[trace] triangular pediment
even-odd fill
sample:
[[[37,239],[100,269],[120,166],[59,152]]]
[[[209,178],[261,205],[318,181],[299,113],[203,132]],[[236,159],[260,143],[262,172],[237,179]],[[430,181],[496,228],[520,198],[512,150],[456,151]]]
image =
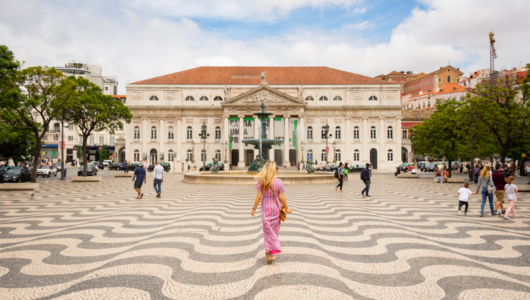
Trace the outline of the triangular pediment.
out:
[[[236,96],[225,101],[222,105],[226,107],[233,106],[255,106],[261,103],[263,99],[267,106],[300,106],[304,107],[308,104],[302,100],[279,91],[267,85],[261,85],[242,94]]]

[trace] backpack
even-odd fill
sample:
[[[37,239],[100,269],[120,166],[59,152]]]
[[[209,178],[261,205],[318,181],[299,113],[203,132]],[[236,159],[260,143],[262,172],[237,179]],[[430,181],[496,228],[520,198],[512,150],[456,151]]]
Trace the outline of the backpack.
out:
[[[364,176],[364,170],[362,170],[360,174],[360,179],[363,181],[365,181]]]
[[[338,169],[336,169],[334,173],[334,177],[337,178],[338,178]]]

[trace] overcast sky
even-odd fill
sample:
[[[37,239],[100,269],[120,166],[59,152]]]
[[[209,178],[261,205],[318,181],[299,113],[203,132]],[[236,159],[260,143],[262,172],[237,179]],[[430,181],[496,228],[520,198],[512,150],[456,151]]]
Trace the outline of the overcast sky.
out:
[[[396,71],[430,72],[449,63],[467,73],[489,67],[489,32],[494,30],[498,56],[495,69],[516,67],[530,62],[530,0],[366,0],[114,0],[110,1],[38,0],[0,0],[0,44],[5,44],[15,52],[17,59],[25,61],[25,66],[41,65],[62,66],[69,61],[83,62],[101,65],[105,76],[117,76],[120,83],[119,93],[124,93],[126,83],[201,66],[326,66],[370,76]]]

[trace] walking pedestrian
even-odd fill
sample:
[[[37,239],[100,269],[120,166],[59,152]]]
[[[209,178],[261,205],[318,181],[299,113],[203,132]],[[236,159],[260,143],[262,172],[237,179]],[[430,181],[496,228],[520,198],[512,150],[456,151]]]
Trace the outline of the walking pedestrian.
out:
[[[336,192],[338,187],[339,188],[340,186],[340,191],[343,192],[342,187],[343,189],[344,174],[344,170],[343,165],[341,162],[340,164],[336,171],[336,178],[337,178],[339,182],[335,189]]]
[[[363,189],[361,193],[364,198],[366,192],[366,197],[371,197],[369,194],[370,185],[371,181],[370,176],[371,178],[370,169],[370,163],[366,163],[366,168],[361,171],[361,173],[360,177],[364,184],[365,184],[365,188]]]
[[[496,190],[494,192],[497,199],[497,201],[494,208],[494,212],[496,215],[500,215],[497,210],[500,206],[503,215],[505,212],[503,205],[504,201],[505,191],[505,187],[507,179],[506,175],[502,172],[502,167],[499,163],[496,166],[496,171],[492,173],[491,178]]]
[[[526,169],[526,176],[530,178],[530,165],[529,163],[525,169]],[[529,182],[528,181],[527,185],[530,185],[530,179]]]
[[[441,182],[442,184],[442,172],[439,168],[438,170],[435,174],[435,178],[437,178],[440,184]]]
[[[461,215],[461,207],[465,205],[465,207],[464,215],[467,216],[469,196],[474,193],[469,189],[469,184],[464,182],[464,186],[458,190],[459,197],[458,214],[459,215]]]
[[[481,195],[482,193],[482,197],[481,212],[480,217],[484,217],[484,207],[486,203],[486,199],[488,199],[491,212],[492,217],[493,216],[495,215],[493,207],[493,194],[488,192],[488,184],[489,186],[491,180],[490,175],[490,167],[486,165],[480,173],[476,193],[477,195],[479,191],[482,186]]]
[[[142,163],[141,161],[135,169],[134,174],[132,180],[134,183],[134,188],[138,193],[138,195],[137,199],[139,199],[143,198],[143,194],[141,190],[143,183],[146,183],[146,173]]]
[[[505,219],[509,219],[508,215],[510,211],[511,211],[514,218],[516,218],[516,214],[514,205],[517,200],[516,194],[518,191],[517,186],[513,184],[514,180],[514,176],[510,176],[507,180],[509,182],[505,185],[506,197],[509,202],[508,208],[506,209],[504,217]]]
[[[329,172],[330,170],[330,165],[329,161],[326,161],[326,171]]]
[[[157,198],[161,198],[161,184],[163,183],[164,173],[164,167],[157,161],[155,166],[153,170],[153,186],[157,194]]]
[[[480,174],[481,169],[479,164],[477,164],[473,170],[474,174],[474,181],[476,185],[478,182],[479,172]]]
[[[182,172],[183,174],[185,169],[185,165],[183,162],[181,165]]]
[[[278,237],[281,223],[281,211],[290,214],[291,212],[287,204],[284,194],[284,185],[283,181],[276,177],[277,169],[277,164],[273,161],[269,161],[264,164],[262,171],[256,176],[259,180],[256,186],[257,193],[251,215],[254,216],[256,210],[261,201],[261,206],[263,225],[264,245],[267,264],[271,264],[275,259],[277,254],[281,253],[281,245]]]
[[[126,159],[124,163],[123,162],[123,167],[124,173],[128,173],[129,170],[128,169],[129,164],[128,163]]]

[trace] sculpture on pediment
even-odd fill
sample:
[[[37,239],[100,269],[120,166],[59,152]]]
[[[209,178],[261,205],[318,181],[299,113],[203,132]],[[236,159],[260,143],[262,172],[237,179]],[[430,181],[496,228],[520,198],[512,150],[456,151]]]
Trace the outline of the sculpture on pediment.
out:
[[[300,85],[297,89],[297,98],[299,99],[303,99],[303,87]]]
[[[226,86],[224,92],[225,97],[225,101],[229,99],[230,97],[231,92],[231,88],[230,86]]]
[[[387,92],[384,95],[386,100],[387,99],[395,99],[396,97],[395,93],[391,92]]]
[[[264,70],[262,70],[261,75],[261,82],[262,84],[266,84],[267,83],[266,80],[266,71]]]
[[[141,100],[143,95],[143,93],[141,92],[133,92],[131,93],[132,99],[137,100]]]

